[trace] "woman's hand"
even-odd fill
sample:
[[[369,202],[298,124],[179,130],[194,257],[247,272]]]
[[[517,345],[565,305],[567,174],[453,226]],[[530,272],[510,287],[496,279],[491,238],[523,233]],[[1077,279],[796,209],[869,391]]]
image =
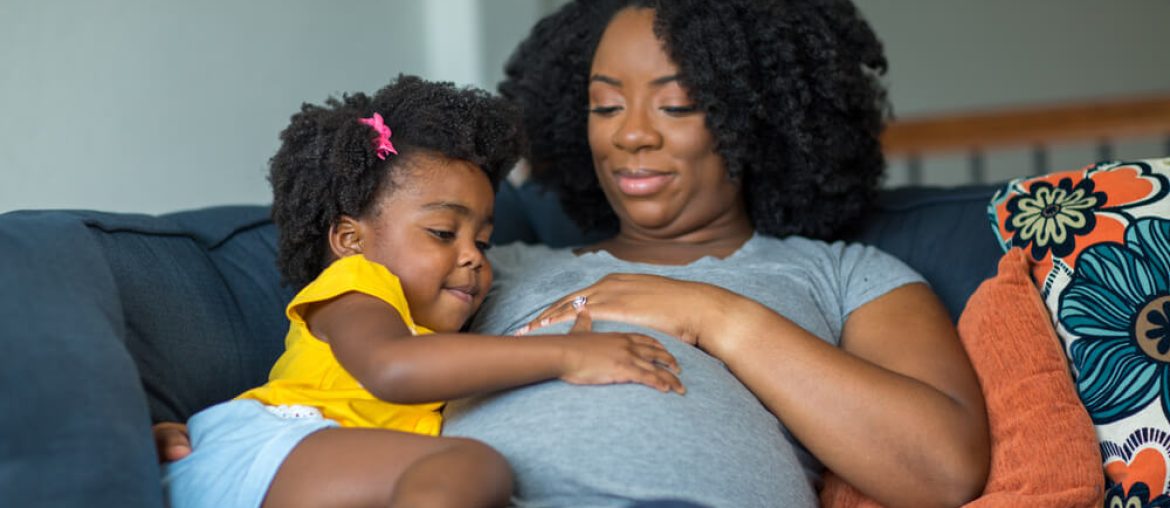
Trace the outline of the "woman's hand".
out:
[[[192,451],[186,424],[171,422],[163,422],[153,425],[152,431],[160,464],[176,461],[189,455]]]
[[[664,332],[689,344],[698,346],[716,356],[720,356],[712,350],[720,348],[719,342],[735,338],[719,333],[725,327],[720,324],[722,319],[732,314],[732,307],[752,301],[718,287],[703,283],[678,280],[661,276],[642,274],[609,274],[592,285],[573,292],[559,299],[516,333],[522,335],[545,326],[573,319],[576,313],[573,301],[584,296],[584,306],[594,318],[615,321],[644,326]]]
[[[672,391],[681,394],[685,394],[685,388],[677,376],[680,371],[676,359],[657,341],[645,335],[633,333],[597,333],[591,331],[592,320],[588,309],[582,309],[576,315],[577,319],[570,333],[563,338],[565,348],[563,373],[559,379],[572,384],[586,385],[628,383],[641,383],[663,392]]]

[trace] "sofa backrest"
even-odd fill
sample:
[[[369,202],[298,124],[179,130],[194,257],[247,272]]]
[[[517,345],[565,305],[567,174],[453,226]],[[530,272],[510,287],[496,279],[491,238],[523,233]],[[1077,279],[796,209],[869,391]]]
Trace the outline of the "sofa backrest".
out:
[[[995,275],[998,262],[1003,255],[989,222],[987,208],[992,196],[1002,184],[990,184],[948,188],[928,187],[909,187],[882,192],[876,210],[849,239],[855,241],[873,245],[899,258],[924,276],[957,322],[970,296],[982,281]]]
[[[157,216],[79,211],[20,212],[0,216],[0,226],[61,229],[46,236],[62,239],[68,229],[69,244],[45,246],[45,253],[28,256],[26,270],[44,271],[46,280],[64,273],[86,273],[85,292],[60,293],[58,283],[33,287],[24,296],[7,287],[5,298],[22,297],[57,307],[55,316],[79,316],[72,325],[55,323],[80,335],[103,329],[123,345],[137,367],[153,420],[183,420],[202,408],[263,382],[270,367],[282,350],[287,324],[282,311],[293,294],[281,285],[275,263],[276,245],[275,230],[265,206],[211,207]],[[985,278],[992,275],[999,253],[987,222],[985,208],[994,186],[953,189],[907,189],[885,192],[877,214],[869,217],[854,239],[884,248],[924,274],[956,319],[970,293]],[[581,234],[562,212],[554,197],[531,184],[515,188],[505,184],[498,198],[495,242],[541,242],[554,246],[579,244],[598,237]]]
[[[120,303],[121,339],[137,365],[153,420],[183,420],[205,406],[233,397],[243,389],[264,382],[269,368],[282,350],[286,324],[282,309],[293,293],[280,285],[275,263],[275,231],[265,206],[218,207],[157,216],[68,211],[91,231],[93,248],[97,248],[114,283],[114,294],[108,296]]]

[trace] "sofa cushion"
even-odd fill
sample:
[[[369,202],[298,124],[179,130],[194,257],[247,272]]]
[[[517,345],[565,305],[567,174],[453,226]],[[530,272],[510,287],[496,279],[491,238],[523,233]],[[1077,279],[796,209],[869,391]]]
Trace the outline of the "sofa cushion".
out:
[[[154,421],[184,421],[195,412],[264,382],[268,371],[283,348],[283,336],[288,327],[282,312],[292,293],[280,286],[275,264],[275,233],[264,206],[248,207],[217,207],[154,217],[146,215],[87,213],[83,218],[106,257],[122,307],[125,347],[136,360]]]
[[[1071,364],[1078,392],[1096,426],[1109,485],[1109,501],[1127,505],[1136,496],[1144,507],[1148,502],[1170,503],[1170,366],[1170,198],[1170,158],[1100,163],[1078,170],[1009,182],[996,196],[989,208],[1003,249],[1022,249],[1036,265],[1031,273],[1051,313]]]

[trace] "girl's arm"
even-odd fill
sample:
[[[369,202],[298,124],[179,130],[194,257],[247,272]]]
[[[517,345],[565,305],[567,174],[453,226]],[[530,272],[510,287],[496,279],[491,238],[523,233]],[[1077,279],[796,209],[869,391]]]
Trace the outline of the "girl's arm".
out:
[[[830,345],[769,308],[743,296],[715,286],[646,275],[620,274],[608,276],[594,285],[564,297],[529,325],[567,320],[566,305],[575,295],[587,295],[589,312],[596,318],[628,322],[658,329],[695,344],[720,360],[765,404],[812,453],[839,476],[881,502],[891,506],[954,506],[980,495],[991,461],[985,409],[977,379],[943,306],[923,283],[900,287],[854,310],[845,323],[840,348]]]
[[[656,340],[638,333],[589,333],[590,320],[587,314],[581,316],[570,335],[535,336],[523,338],[450,333],[413,336],[400,315],[392,306],[374,297],[361,293],[351,292],[313,306],[307,311],[306,320],[314,336],[329,343],[340,364],[377,398],[396,403],[424,403],[463,397],[558,378],[571,383],[583,384],[639,383],[664,391],[685,392],[677,376],[677,362]]]

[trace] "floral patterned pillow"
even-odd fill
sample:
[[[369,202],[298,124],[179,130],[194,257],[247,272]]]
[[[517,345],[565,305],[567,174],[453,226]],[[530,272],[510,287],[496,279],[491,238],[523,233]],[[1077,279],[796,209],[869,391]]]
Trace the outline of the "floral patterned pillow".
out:
[[[1100,163],[1076,170],[1011,181],[994,195],[988,211],[1003,250],[1024,249],[1032,260],[1032,275],[1062,340],[1078,392],[1097,429],[1107,481],[1106,506],[1170,506],[1170,196],[1170,158]]]

